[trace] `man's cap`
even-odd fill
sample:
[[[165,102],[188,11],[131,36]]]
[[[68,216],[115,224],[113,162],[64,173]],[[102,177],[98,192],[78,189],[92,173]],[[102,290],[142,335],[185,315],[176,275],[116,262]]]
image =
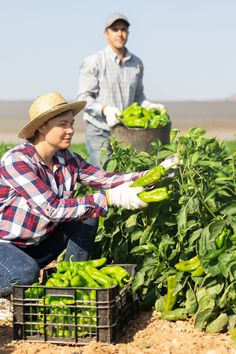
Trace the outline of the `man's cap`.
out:
[[[109,28],[113,23],[119,20],[125,21],[128,26],[130,25],[128,18],[124,15],[120,13],[116,12],[117,13],[114,13],[107,17],[105,24],[105,28]]]

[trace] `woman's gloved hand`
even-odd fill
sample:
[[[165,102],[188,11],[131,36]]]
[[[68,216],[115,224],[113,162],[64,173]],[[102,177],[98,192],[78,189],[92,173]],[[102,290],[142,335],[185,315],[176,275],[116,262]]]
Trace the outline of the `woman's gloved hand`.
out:
[[[138,194],[145,190],[144,189],[143,187],[130,187],[130,185],[134,182],[130,181],[132,182],[127,182],[117,187],[110,189],[106,191],[106,194],[108,205],[113,205],[127,209],[132,210],[144,208],[148,206],[148,204],[139,199]]]
[[[179,166],[183,164],[183,162],[176,153],[172,155],[168,156],[165,160],[160,163],[167,171],[168,169],[168,177],[173,177],[178,176],[179,172]]]
[[[181,163],[178,155],[177,154],[173,154],[173,155],[168,156],[165,160],[160,163],[160,165],[162,165],[166,170],[167,168],[167,170],[171,168],[172,169],[177,169],[178,167]]]
[[[107,124],[110,128],[120,123],[120,120],[116,117],[119,116],[121,112],[120,111],[117,107],[111,106],[104,106],[102,111],[106,119],[107,123]]]

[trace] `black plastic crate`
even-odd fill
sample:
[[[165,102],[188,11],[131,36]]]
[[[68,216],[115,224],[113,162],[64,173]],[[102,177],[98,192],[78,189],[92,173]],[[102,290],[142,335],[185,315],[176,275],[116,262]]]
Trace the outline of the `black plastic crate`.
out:
[[[93,340],[106,344],[116,343],[121,336],[138,313],[138,299],[137,294],[132,292],[130,281],[120,292],[117,285],[110,288],[66,288],[38,286],[31,286],[15,285],[13,289],[13,338],[16,340],[26,340],[40,342],[46,342],[62,344],[75,344],[84,345]],[[135,265],[119,264],[128,270],[133,278],[135,275]],[[52,271],[49,267],[45,274]]]

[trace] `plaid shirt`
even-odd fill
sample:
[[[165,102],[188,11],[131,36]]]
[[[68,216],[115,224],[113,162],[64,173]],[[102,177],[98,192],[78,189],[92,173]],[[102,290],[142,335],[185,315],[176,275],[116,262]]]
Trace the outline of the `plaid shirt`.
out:
[[[80,67],[79,80],[79,86],[77,99],[87,101],[83,116],[84,120],[88,121],[95,126],[101,129],[109,131],[110,130],[101,111],[103,106],[106,105],[115,106],[121,111],[123,110],[134,102],[141,104],[146,98],[144,93],[143,84],[143,65],[141,60],[136,56],[132,54],[126,49],[126,55],[123,63],[121,64],[117,55],[108,45],[104,50],[86,58]]]
[[[0,242],[10,242],[20,246],[24,246],[38,243],[45,238],[46,234],[52,231],[58,223],[79,219],[102,216],[106,215],[108,206],[104,190],[117,186],[127,181],[135,180],[141,173],[118,174],[108,173],[91,165],[80,156],[73,152],[67,149],[58,151],[55,156],[55,162],[53,172],[43,162],[32,144],[28,142],[17,146],[5,153],[1,160],[0,171]],[[73,197],[79,183],[101,191],[84,197]]]

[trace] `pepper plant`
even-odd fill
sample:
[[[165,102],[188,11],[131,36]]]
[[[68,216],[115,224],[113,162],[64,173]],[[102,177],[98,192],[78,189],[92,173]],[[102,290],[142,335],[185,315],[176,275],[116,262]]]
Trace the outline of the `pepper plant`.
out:
[[[172,320],[189,316],[194,316],[196,329],[212,332],[230,331],[235,327],[236,319],[236,179],[235,171],[236,165],[235,159],[236,154],[229,151],[224,143],[213,137],[208,137],[204,129],[198,128],[192,128],[184,136],[174,129],[171,133],[171,143],[163,146],[159,140],[153,143],[151,153],[137,153],[130,147],[124,147],[112,140],[113,153],[109,162],[104,166],[109,170],[128,172],[150,169],[157,165],[166,157],[174,153],[178,154],[182,161],[178,174],[173,177],[164,176],[155,186],[159,188],[165,187],[172,191],[169,198],[157,203],[151,203],[145,210],[129,211],[115,208],[111,208],[107,216],[100,224],[97,240],[96,250],[102,255],[108,257],[111,262],[118,263],[137,263],[137,272],[132,288],[140,293],[143,308],[155,307],[162,317]],[[193,259],[197,262],[192,270],[177,265],[183,262],[194,263]]]

